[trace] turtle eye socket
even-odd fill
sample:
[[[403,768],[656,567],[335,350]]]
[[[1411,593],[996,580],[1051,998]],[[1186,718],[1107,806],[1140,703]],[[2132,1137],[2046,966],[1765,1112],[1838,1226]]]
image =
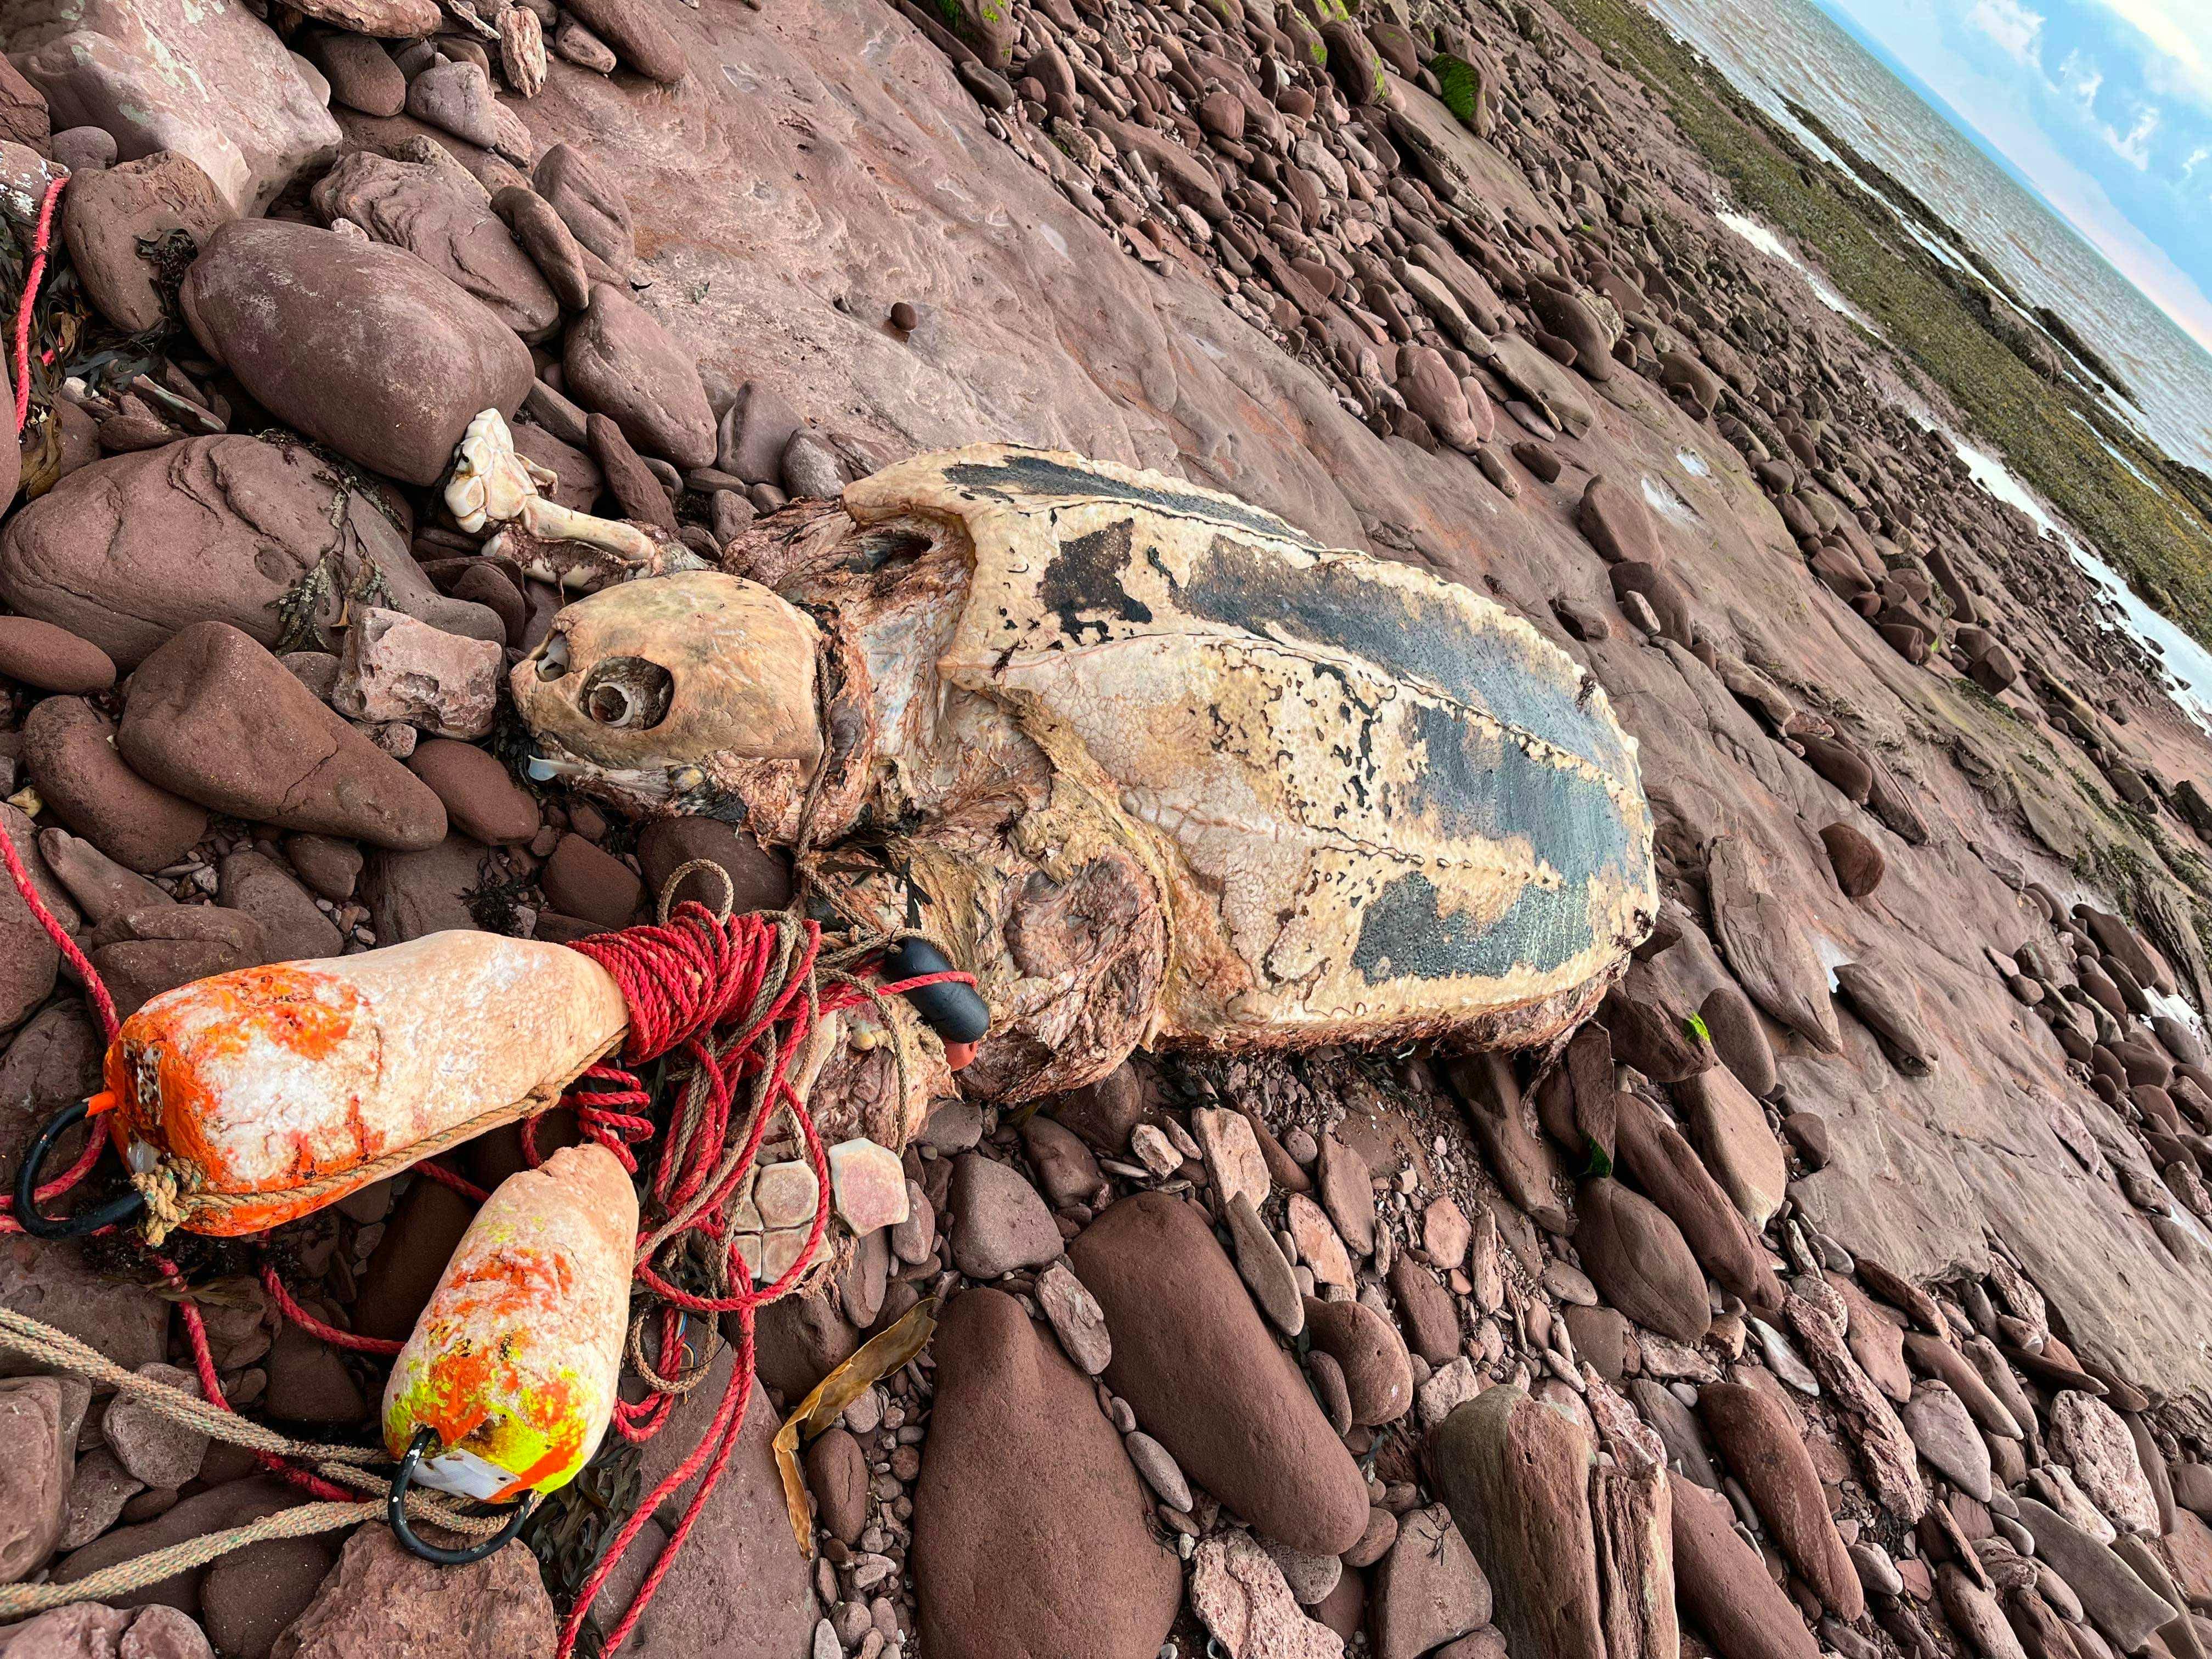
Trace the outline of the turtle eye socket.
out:
[[[643,657],[617,657],[604,660],[592,670],[580,692],[579,705],[593,721],[610,728],[643,731],[656,727],[666,717],[673,699],[673,678],[667,670]]]

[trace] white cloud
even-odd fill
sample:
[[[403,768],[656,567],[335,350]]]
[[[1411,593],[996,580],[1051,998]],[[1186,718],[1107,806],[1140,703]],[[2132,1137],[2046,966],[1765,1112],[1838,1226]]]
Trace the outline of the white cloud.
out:
[[[2121,158],[2140,171],[2147,171],[2149,164],[2149,142],[2159,128],[2161,112],[2154,107],[2138,105],[2134,125],[2127,134],[2122,135],[2111,126],[2104,126],[2102,135],[2106,141]]]
[[[2089,171],[2087,152],[2076,143],[2059,143],[2060,123],[2023,95],[2018,81],[1976,44],[1961,52],[1959,30],[1929,30],[1928,0],[1826,0],[1825,9],[1845,11],[1940,94],[1964,122],[2007,159],[2086,240],[2208,350],[2212,353],[2212,282],[2202,283],[2114,203],[2104,183]],[[2212,8],[2203,0],[2166,0],[2162,12],[2197,21],[2199,33],[2212,24]],[[2154,4],[2157,0],[2087,0],[2101,9]],[[2074,65],[2078,76],[2096,74],[2086,59]],[[2212,173],[2210,157],[2196,177],[2199,185]],[[1972,0],[1950,0],[1960,19]],[[2099,76],[2092,99],[2104,89]],[[2047,37],[2041,44],[2060,55]]]
[[[2104,74],[2099,66],[2087,59],[2077,49],[2069,53],[2059,67],[2056,79],[2051,83],[2053,88],[2077,102],[2086,112],[2094,111],[2096,98],[2104,82]]]
[[[2075,102],[2081,110],[2086,125],[2124,161],[2139,171],[2149,170],[2150,144],[2161,126],[2162,112],[2157,106],[2130,100],[2131,125],[2124,132],[2098,114],[2095,104],[2106,80],[2102,68],[2076,50],[2069,52],[2048,82],[2053,91]]]
[[[2027,9],[2017,0],[1977,0],[1965,19],[1968,24],[1982,32],[2004,52],[2023,66],[2040,67],[2039,46],[2045,17]]]
[[[2193,178],[2199,167],[2206,161],[2212,159],[2212,145],[2199,145],[2191,152],[2183,163],[2182,176],[2185,180]]]
[[[2100,6],[2140,32],[2153,51],[2144,65],[2147,80],[2155,92],[2185,97],[2212,108],[2212,9],[2201,0],[2097,0]]]

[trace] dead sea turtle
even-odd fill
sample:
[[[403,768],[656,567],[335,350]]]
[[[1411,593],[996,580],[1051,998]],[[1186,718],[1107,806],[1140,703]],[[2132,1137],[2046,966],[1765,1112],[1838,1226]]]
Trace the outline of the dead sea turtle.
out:
[[[653,575],[608,587],[564,609],[512,680],[547,768],[629,811],[712,813],[804,854],[816,890],[846,915],[889,927],[916,916],[976,978],[994,1014],[992,1035],[963,1079],[971,1093],[1012,1101],[1096,1080],[1140,1044],[1302,1046],[1432,1036],[1473,1047],[1545,1044],[1590,1012],[1656,915],[1651,823],[1633,751],[1595,681],[1524,622],[1474,593],[1412,568],[1322,547],[1265,511],[1177,479],[1060,454],[993,446],[921,457],[760,522],[727,551],[727,571]]]

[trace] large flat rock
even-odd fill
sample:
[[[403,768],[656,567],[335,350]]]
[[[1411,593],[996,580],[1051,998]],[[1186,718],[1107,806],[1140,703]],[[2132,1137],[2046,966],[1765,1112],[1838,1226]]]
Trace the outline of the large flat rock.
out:
[[[277,34],[240,0],[10,0],[0,8],[0,37],[30,82],[46,95],[57,128],[94,124],[114,133],[124,161],[173,149],[198,163],[237,213],[258,213],[301,168],[334,155],[341,137],[337,125]]]

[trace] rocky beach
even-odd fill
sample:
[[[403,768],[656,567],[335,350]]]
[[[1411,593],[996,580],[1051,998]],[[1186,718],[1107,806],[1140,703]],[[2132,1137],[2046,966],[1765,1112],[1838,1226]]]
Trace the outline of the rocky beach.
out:
[[[762,570],[769,538],[909,458],[989,442],[1146,468],[1249,502],[1310,540],[1428,571],[1523,619],[1589,677],[1637,746],[1659,903],[1586,1023],[1510,1054],[1424,1041],[1147,1049],[1070,1091],[1000,1100],[988,1060],[882,1141],[894,1208],[867,1212],[865,1167],[833,1166],[849,1238],[757,1322],[691,1318],[653,1433],[613,1433],[507,1547],[466,1566],[420,1559],[381,1522],[220,1544],[308,1500],[276,1456],[173,1406],[210,1394],[295,1443],[372,1445],[386,1377],[489,1190],[580,1132],[570,1109],[491,1131],[263,1234],[0,1237],[0,1306],[89,1345],[105,1372],[0,1352],[0,1602],[89,1580],[115,1590],[0,1626],[4,1659],[519,1659],[618,1650],[638,1659],[2204,1659],[2212,1638],[2212,742],[2061,545],[1972,479],[1948,434],[2067,423],[2068,368],[2002,340],[1898,355],[1717,220],[1729,187],[1813,167],[1747,118],[1723,149],[1613,0],[0,0],[0,279],[21,441],[0,534],[0,825],[87,971],[0,883],[0,1176],[56,1113],[102,1088],[103,1019],[210,975],[476,931],[568,945],[648,922],[669,880],[719,866],[741,912],[791,902],[793,857],[709,811],[626,811],[546,763],[514,697],[568,603],[641,571]],[[2212,542],[2180,468],[2157,508],[2055,489],[2048,447],[2023,471],[2133,574],[2158,533]],[[826,1199],[796,1144],[775,1144],[728,1221],[768,1262]],[[131,1190],[111,1156],[57,1210]],[[1944,376],[1985,347],[2025,375]],[[181,1547],[134,1583],[94,1576]],[[1844,287],[1881,280],[1862,239]]]

